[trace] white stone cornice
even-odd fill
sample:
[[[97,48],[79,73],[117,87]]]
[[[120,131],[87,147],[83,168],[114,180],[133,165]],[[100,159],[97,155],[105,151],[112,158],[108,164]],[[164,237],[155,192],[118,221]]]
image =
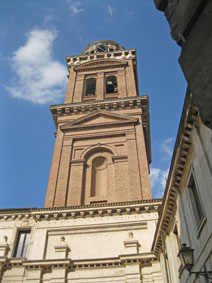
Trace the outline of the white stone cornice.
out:
[[[155,200],[146,200],[118,203],[108,203],[83,206],[67,207],[44,208],[38,209],[32,209],[26,214],[29,221],[31,219],[37,222],[44,221],[48,221],[52,219],[58,220],[61,219],[74,218],[95,217],[112,215],[129,214],[136,213],[158,212],[161,204],[160,198]],[[12,211],[10,213],[8,210],[5,214],[1,210],[0,217],[0,221],[24,221],[19,219],[20,211],[17,214]]]
[[[82,259],[78,260],[70,259],[63,259],[55,258],[57,259],[32,260],[28,260],[24,259],[20,261],[19,260],[19,265],[23,266],[24,267],[32,269],[36,268],[54,268],[58,267],[79,269],[96,268],[96,267],[103,268],[119,266],[124,266],[127,264],[133,264],[137,263],[143,265],[148,264],[152,262],[156,262],[157,260],[156,256],[154,254],[150,253],[138,253],[140,254],[119,255],[121,256],[110,258],[106,258]],[[8,260],[7,264],[8,266],[12,264],[12,260]]]
[[[124,60],[135,59],[136,57],[136,52],[135,48],[130,50],[116,51],[104,53],[94,54],[85,54],[72,56],[68,56],[66,57],[66,61],[68,68],[73,67],[86,63],[101,59],[119,59]]]

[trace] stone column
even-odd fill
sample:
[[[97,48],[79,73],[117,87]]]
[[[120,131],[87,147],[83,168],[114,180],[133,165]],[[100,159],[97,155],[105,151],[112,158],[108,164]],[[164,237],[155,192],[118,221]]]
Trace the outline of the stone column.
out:
[[[67,206],[80,205],[81,205],[82,200],[82,196],[84,185],[84,168],[85,160],[80,160],[82,159],[78,160],[72,160],[71,163],[71,168],[69,185],[68,189]]]

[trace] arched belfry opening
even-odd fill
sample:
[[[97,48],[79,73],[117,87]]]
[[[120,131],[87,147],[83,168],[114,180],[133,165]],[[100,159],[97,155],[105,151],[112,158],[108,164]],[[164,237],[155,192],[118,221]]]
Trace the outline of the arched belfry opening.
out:
[[[87,80],[86,78],[85,87],[85,96],[94,96],[96,92],[96,79],[94,78],[88,78]]]
[[[106,78],[106,93],[117,93],[117,86],[118,88],[117,84],[117,80],[116,76],[109,76],[107,77]]]

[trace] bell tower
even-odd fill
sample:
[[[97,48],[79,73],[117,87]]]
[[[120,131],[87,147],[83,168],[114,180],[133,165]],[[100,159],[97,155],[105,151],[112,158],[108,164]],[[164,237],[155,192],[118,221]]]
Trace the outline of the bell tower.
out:
[[[65,100],[64,104],[49,106],[57,129],[55,146],[46,197],[45,207],[58,207],[88,205],[96,203],[108,203],[151,199],[151,192],[149,170],[149,165],[151,158],[148,96],[139,96],[138,89],[136,49],[125,50],[119,43],[108,40],[104,40],[89,44],[80,55],[66,57],[69,73],[69,77]]]

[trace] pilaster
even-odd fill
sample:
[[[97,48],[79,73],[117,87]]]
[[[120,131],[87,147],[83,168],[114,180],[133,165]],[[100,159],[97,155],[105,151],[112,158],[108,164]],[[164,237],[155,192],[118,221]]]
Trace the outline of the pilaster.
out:
[[[69,184],[68,190],[67,205],[68,206],[77,205],[81,205],[82,199],[82,190],[84,190],[84,170],[85,160],[72,160],[71,163],[71,168]]]
[[[131,131],[126,132],[127,147],[128,157],[128,166],[129,182],[130,198],[131,200],[142,199],[141,186],[141,182],[139,174],[138,159],[136,143],[136,138],[135,133],[133,130]]]
[[[97,75],[96,93],[97,99],[98,100],[103,100],[104,98],[104,74],[103,72],[99,72]]]
[[[63,140],[63,132],[58,128],[55,145],[54,151],[50,173],[46,196],[45,207],[52,207],[54,206],[54,202],[57,185],[57,179],[61,156]]]
[[[65,206],[66,204],[67,193],[68,183],[70,168],[70,161],[72,153],[72,150],[73,138],[67,138],[67,136],[64,140],[62,150],[60,165],[59,170],[57,187],[54,206],[57,207]]]

